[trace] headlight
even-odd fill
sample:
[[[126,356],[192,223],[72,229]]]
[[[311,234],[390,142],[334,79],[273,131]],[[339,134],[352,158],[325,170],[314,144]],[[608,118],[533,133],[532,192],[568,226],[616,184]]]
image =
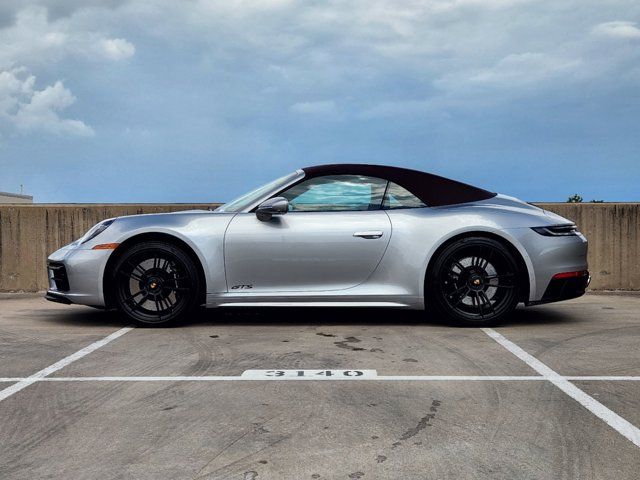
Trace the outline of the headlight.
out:
[[[97,224],[88,231],[79,241],[80,244],[83,244],[95,238],[110,226],[116,219],[110,219],[104,221]]]
[[[563,224],[565,225],[560,225],[541,227],[531,227],[534,231],[541,235],[546,236],[574,236],[579,233],[575,224]]]

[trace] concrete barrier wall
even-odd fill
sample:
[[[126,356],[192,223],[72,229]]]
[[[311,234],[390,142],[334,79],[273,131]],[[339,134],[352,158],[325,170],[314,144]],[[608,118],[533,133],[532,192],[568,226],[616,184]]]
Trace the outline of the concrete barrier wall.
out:
[[[580,204],[562,203],[539,203],[537,205],[574,221],[581,231],[585,234],[589,241],[589,267],[592,277],[591,289],[598,290],[640,290],[640,203],[584,203]]]
[[[217,204],[70,204],[61,205],[47,204],[27,205],[0,205],[0,291],[34,291],[45,290],[48,286],[45,265],[48,254],[80,237],[92,226],[103,219],[123,215],[164,212],[192,209],[206,209]],[[589,262],[593,278],[591,288],[613,290],[640,290],[640,239],[640,204],[587,204],[539,203],[538,205],[574,221],[590,241]]]
[[[81,237],[87,230],[100,221],[108,218],[125,215],[165,212],[193,209],[205,209],[218,204],[163,204],[33,204],[31,205],[0,205],[0,291],[39,291],[48,289],[48,282],[45,265],[48,255],[59,248]]]

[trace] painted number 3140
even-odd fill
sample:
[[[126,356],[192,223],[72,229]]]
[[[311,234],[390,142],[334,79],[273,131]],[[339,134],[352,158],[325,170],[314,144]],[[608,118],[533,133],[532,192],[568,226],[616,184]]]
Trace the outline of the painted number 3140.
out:
[[[301,380],[336,380],[359,379],[372,378],[376,377],[376,370],[349,370],[321,369],[311,370],[306,369],[304,370],[248,370],[244,372],[241,377],[246,379]]]
[[[363,376],[364,371],[354,370],[297,370],[293,371],[281,370],[272,370],[264,372],[266,376],[278,377],[289,376],[303,377],[318,376],[324,376],[326,377],[337,376],[354,377]]]

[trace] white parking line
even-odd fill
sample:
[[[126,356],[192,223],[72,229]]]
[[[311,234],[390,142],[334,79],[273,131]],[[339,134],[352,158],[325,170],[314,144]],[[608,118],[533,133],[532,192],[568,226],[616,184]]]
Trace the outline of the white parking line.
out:
[[[632,424],[574,385],[567,378],[562,376],[493,329],[489,328],[482,328],[484,332],[546,379],[609,425],[640,448],[640,430]]]
[[[640,376],[564,376],[565,380],[582,381],[640,381]]]
[[[469,376],[378,376],[356,377],[266,377],[260,378],[244,375],[240,376],[110,376],[88,377],[51,377],[32,380],[36,382],[88,382],[92,381],[101,382],[192,382],[240,381],[368,381],[522,381],[531,380],[546,381],[545,377],[537,376]],[[26,380],[21,378],[0,378],[1,382],[12,382]]]
[[[89,354],[121,336],[133,329],[132,327],[124,327],[102,339],[93,343],[74,353],[26,378],[22,378],[16,383],[0,391],[0,401],[5,399],[34,383],[40,381],[44,378],[83,357]]]
[[[523,376],[490,376],[446,375],[378,375],[367,377],[351,377],[319,378],[303,377],[299,378],[293,377],[250,378],[245,376],[116,376],[70,377],[46,377],[42,378],[20,377],[0,377],[0,382],[16,382],[29,381],[33,383],[38,382],[200,382],[233,381],[322,381],[330,380],[345,381],[351,380],[360,381],[489,381],[549,381],[548,377],[535,375]],[[564,380],[599,381],[640,381],[640,376],[565,376]]]

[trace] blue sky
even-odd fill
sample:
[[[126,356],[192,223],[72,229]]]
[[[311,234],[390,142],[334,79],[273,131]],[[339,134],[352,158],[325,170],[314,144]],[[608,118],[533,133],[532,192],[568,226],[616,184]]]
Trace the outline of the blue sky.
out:
[[[303,166],[322,163],[352,162],[393,164],[425,170],[533,201],[561,201],[578,192],[587,200],[640,201],[640,3],[635,0],[565,0],[293,1],[55,0],[10,0],[0,3],[0,191],[18,191],[21,185],[40,202],[224,202],[266,181]]]

